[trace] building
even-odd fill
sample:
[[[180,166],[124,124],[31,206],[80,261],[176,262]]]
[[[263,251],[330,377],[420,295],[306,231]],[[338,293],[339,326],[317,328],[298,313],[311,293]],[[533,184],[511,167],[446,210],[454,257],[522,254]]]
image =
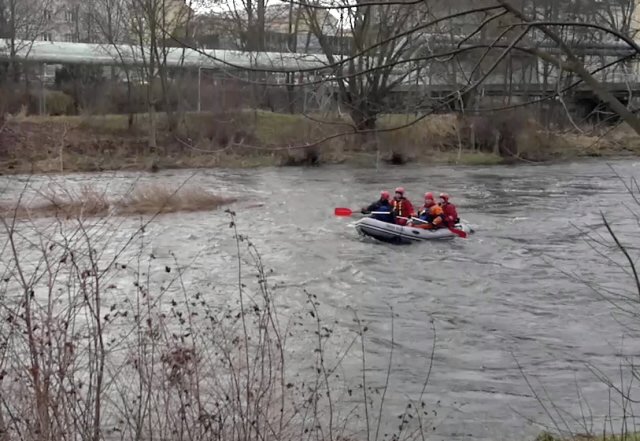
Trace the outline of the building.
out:
[[[141,35],[143,40],[148,40],[152,22],[156,33],[166,42],[166,35],[184,35],[187,24],[196,14],[184,0],[42,0],[46,3],[42,9],[43,19],[38,35],[20,35],[24,39],[34,39],[46,41],[78,42],[85,43],[126,43],[139,44]]]
[[[294,5],[279,4],[266,6],[264,16],[264,30],[255,30],[262,33],[264,40],[262,44],[265,51],[284,52],[323,53],[323,49],[311,24],[317,22],[321,27],[321,32],[325,39],[325,43],[336,53],[349,53],[351,45],[350,33],[334,15],[324,10],[311,10]],[[200,16],[197,21],[197,40],[203,47],[213,49],[229,49],[242,50],[246,48],[248,22],[246,10],[231,10],[220,13],[212,13]],[[314,14],[312,19],[310,14]]]
[[[9,24],[2,19],[10,20],[9,10],[0,12],[0,38],[5,38],[5,41],[20,40],[19,44],[30,46],[29,42],[40,41],[79,43],[118,44],[146,45],[150,43],[152,30],[155,34],[155,43],[162,47],[174,47],[182,44],[175,39],[192,41],[192,36],[186,33],[192,29],[187,25],[195,14],[184,0],[18,0],[13,11],[15,23],[20,23],[11,36]],[[46,64],[43,71],[37,69],[38,75],[48,82],[52,81],[61,65]],[[110,68],[104,70],[110,75],[116,75],[116,69]],[[13,51],[18,52],[24,47],[16,47]],[[0,1],[0,7],[7,4]]]
[[[246,11],[240,10],[196,15],[183,0],[19,0],[20,12],[25,16],[32,15],[34,26],[16,31],[26,33],[25,38],[52,41],[141,44],[149,41],[150,23],[164,22],[165,29],[157,29],[164,45],[179,46],[183,43],[211,49],[246,50],[249,36]],[[468,82],[472,72],[479,79],[487,69],[492,68],[490,82],[511,87],[515,84],[554,84],[560,78],[567,82],[573,81],[570,75],[530,53],[515,50],[495,68],[491,67],[501,51],[498,47],[486,58],[483,49],[466,51],[457,57],[459,64],[434,59],[424,62],[419,59],[449,51],[464,39],[467,44],[489,44],[515,20],[507,15],[485,26],[470,39],[465,38],[475,31],[484,18],[462,15],[406,35],[393,44],[402,47],[405,58],[414,58],[417,62],[405,64],[412,72],[402,81],[417,86],[448,83],[455,84]],[[353,39],[348,21],[340,11],[330,11],[280,2],[264,6],[263,29],[254,28],[253,33],[261,38],[260,48],[271,52],[325,54],[327,47],[333,55],[353,54]],[[589,0],[560,2],[556,0],[521,0],[526,13],[537,20],[597,23],[611,27],[637,40],[640,11],[633,0]],[[485,4],[486,0],[435,0],[427,3],[407,5],[398,4],[370,6],[370,20],[367,26],[370,43],[380,41],[384,34],[406,32],[429,21],[427,17],[445,16]],[[619,59],[621,53],[607,49],[620,42],[612,35],[581,26],[568,26],[557,30],[591,70]],[[598,74],[603,81],[617,81],[640,71],[635,61],[630,60]],[[532,30],[520,45],[558,52],[555,43],[538,30]],[[521,27],[516,27],[503,36],[502,43],[507,45]],[[400,23],[389,23],[395,12],[404,12]],[[176,39],[168,38],[165,32],[181,37]],[[256,18],[252,21],[256,25],[263,21]],[[0,24],[0,34],[7,29]],[[318,34],[322,36],[322,46]]]

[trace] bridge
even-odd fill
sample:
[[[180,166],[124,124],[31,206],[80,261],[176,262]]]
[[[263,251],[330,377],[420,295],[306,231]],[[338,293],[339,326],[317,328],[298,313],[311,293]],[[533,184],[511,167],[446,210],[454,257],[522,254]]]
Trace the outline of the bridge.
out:
[[[329,63],[324,55],[293,53],[265,52],[260,53],[228,50],[177,48],[166,48],[166,65],[171,68],[225,70],[238,69],[259,69],[267,71],[282,72],[290,71],[294,72],[326,68]],[[102,44],[17,40],[14,44],[15,52],[12,58],[22,62],[42,64],[70,64],[81,65],[145,67],[148,61],[149,48],[123,44]],[[0,60],[12,59],[10,39],[0,39]]]
[[[167,67],[199,71],[200,69],[223,71],[249,69],[255,69],[273,73],[304,72],[311,74],[324,72],[330,74],[334,67],[323,54],[271,52],[250,52],[231,50],[176,48],[168,48],[166,61]],[[0,38],[0,60],[16,59],[22,62],[41,64],[75,64],[80,65],[144,67],[148,61],[145,56],[150,50],[141,46],[39,41],[15,41],[13,55],[10,40]],[[485,96],[526,96],[530,97],[553,96],[557,91],[557,84],[552,81],[548,84],[533,83],[505,85],[504,81],[493,83],[487,80],[478,90]],[[391,100],[396,101],[418,96],[436,98],[456,93],[461,85],[447,83],[447,79],[442,77],[434,82],[421,80],[419,84],[411,84],[415,79],[400,85],[393,91]],[[640,95],[640,75],[635,67],[633,73],[597,74],[598,79],[616,96],[625,102]],[[609,44],[601,43],[573,49],[579,54],[599,56],[626,57],[636,55],[634,50],[625,44]],[[594,100],[593,92],[581,84],[574,91],[575,100]],[[393,77],[414,68],[405,66],[394,70]],[[540,45],[539,49],[558,52],[557,48]],[[329,85],[328,94],[336,94],[335,87]],[[450,44],[444,50],[451,50]],[[430,47],[431,52],[438,48]]]
[[[10,39],[0,39],[0,60],[14,59],[23,62],[46,64],[71,64],[84,65],[145,67],[150,48],[123,44],[105,44],[15,40],[12,47]],[[236,69],[255,69],[271,72],[284,72],[321,71],[333,68],[325,55],[321,54],[282,52],[253,52],[233,50],[178,48],[166,49],[166,63],[168,67],[187,69],[231,70]],[[574,48],[577,54],[591,56],[623,57],[635,55],[635,51],[626,44],[596,43]],[[441,51],[446,52],[456,46],[439,40],[435,46],[430,46],[427,53],[436,54]],[[535,47],[552,53],[560,53],[557,47],[547,44],[540,44]],[[459,47],[463,49],[477,47],[477,42],[467,42]],[[398,74],[414,67],[397,67]],[[416,50],[416,57],[425,55],[425,49]]]

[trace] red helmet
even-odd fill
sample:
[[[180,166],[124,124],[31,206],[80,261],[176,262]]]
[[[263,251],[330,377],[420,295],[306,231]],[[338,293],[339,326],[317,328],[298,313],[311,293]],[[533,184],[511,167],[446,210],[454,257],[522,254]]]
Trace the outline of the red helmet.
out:
[[[381,199],[384,200],[388,200],[390,197],[389,191],[383,190],[380,195]]]
[[[424,196],[425,200],[429,199],[433,200],[434,198],[433,193],[431,192],[426,192]]]
[[[405,194],[403,193],[405,193],[405,189],[402,187],[398,187],[395,189],[395,193]]]
[[[442,199],[447,202],[449,201],[449,195],[446,193],[441,193],[439,197],[441,198],[439,199]]]

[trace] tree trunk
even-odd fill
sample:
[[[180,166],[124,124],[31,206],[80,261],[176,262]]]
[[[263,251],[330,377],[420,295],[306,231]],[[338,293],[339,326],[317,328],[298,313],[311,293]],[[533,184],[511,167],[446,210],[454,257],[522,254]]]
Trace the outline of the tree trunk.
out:
[[[350,116],[358,131],[359,130],[375,130],[378,115],[365,105],[361,105],[352,107],[350,112]]]
[[[9,441],[9,433],[5,422],[4,413],[2,408],[0,408],[0,441]]]
[[[150,149],[155,150],[157,147],[157,130],[156,117],[155,104],[150,104],[149,109],[149,125],[148,144]]]
[[[294,114],[296,109],[295,108],[295,90],[294,86],[293,81],[295,81],[295,76],[291,73],[287,73],[287,84],[286,88],[287,92],[288,110],[290,114]]]
[[[567,58],[567,64],[569,68],[579,76],[594,93],[626,122],[636,133],[640,135],[640,119],[624,105],[598,81],[594,78],[560,36],[545,26],[537,25],[536,27],[539,29],[558,45]],[[522,11],[511,5],[508,0],[497,0],[504,8],[524,23],[530,23]]]
[[[156,108],[154,100],[153,91],[153,84],[150,80],[147,85],[147,99],[148,111],[149,119],[148,146],[151,150],[155,151],[157,147],[157,135],[156,112]]]

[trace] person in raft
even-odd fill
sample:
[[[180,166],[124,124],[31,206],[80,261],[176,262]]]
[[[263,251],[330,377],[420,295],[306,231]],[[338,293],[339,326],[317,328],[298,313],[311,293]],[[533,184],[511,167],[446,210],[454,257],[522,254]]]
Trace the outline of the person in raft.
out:
[[[423,205],[418,211],[416,216],[414,216],[409,224],[413,226],[432,222],[431,221],[430,210]],[[425,204],[427,200],[433,200],[434,196],[432,192],[427,192],[424,196]]]
[[[439,205],[443,208],[445,223],[448,227],[452,227],[457,224],[460,220],[458,215],[457,210],[454,204],[450,203],[449,199],[449,195],[445,193],[441,193],[439,197],[440,201]]]
[[[390,200],[390,195],[388,191],[381,191],[380,198],[376,201],[372,203],[367,207],[362,208],[361,211],[362,214],[368,214],[372,212],[378,212],[380,213],[370,215],[373,218],[385,222],[391,223],[395,223],[395,217],[393,214],[393,209]]]
[[[427,223],[414,225],[415,228],[428,229],[436,229],[445,226],[445,215],[442,207],[437,204],[434,199],[432,193],[429,192],[425,194],[425,203],[419,213],[418,218]]]
[[[409,200],[405,196],[405,191],[403,187],[399,187],[395,189],[395,194],[392,203],[393,212],[396,218],[396,223],[399,225],[406,225],[408,220],[416,214],[413,206]]]

